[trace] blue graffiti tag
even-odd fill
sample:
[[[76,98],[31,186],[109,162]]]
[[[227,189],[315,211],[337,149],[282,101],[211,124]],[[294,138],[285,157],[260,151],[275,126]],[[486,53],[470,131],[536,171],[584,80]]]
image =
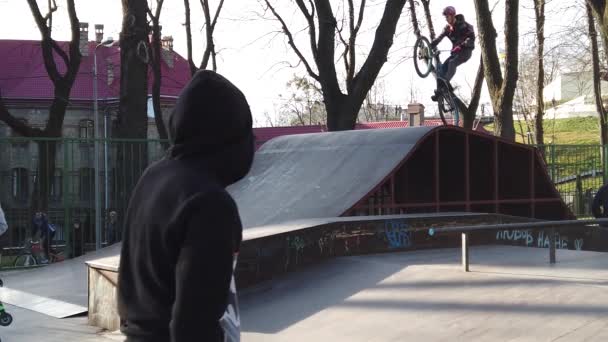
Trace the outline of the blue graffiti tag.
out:
[[[405,222],[395,220],[385,221],[385,235],[388,241],[389,248],[402,248],[411,246],[410,232],[407,230],[408,226]]]

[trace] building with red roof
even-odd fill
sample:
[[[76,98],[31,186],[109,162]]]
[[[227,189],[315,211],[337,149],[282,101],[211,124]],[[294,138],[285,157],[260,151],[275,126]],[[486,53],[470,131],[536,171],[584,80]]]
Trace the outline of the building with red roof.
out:
[[[120,49],[117,42],[109,46],[101,45],[96,49],[97,44],[103,40],[103,27],[96,27],[96,41],[89,40],[88,24],[81,22],[81,41],[80,48],[82,56],[78,74],[72,88],[64,124],[64,136],[87,138],[92,134],[94,91],[94,54],[96,50],[98,77],[97,83],[99,111],[102,116],[109,115],[111,120],[116,117],[120,92]],[[40,40],[0,40],[0,89],[2,97],[10,112],[15,116],[23,119],[35,127],[43,127],[48,116],[48,109],[53,99],[54,87],[45,69]],[[164,110],[171,108],[180,92],[190,78],[190,69],[187,61],[173,50],[172,37],[163,37],[161,71],[162,75],[161,104]],[[66,66],[60,56],[55,54],[55,61],[60,73],[65,72]],[[58,45],[65,51],[69,50],[69,42],[57,41]],[[9,130],[0,128],[0,136],[11,136]],[[153,82],[149,81],[150,95]],[[0,121],[0,127],[4,126]]]

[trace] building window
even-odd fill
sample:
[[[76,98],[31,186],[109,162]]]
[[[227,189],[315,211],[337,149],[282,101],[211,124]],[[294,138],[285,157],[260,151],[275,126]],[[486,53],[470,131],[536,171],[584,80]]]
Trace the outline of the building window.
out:
[[[62,170],[60,169],[55,169],[50,185],[50,196],[51,200],[56,201],[57,201],[61,200],[63,183]]]
[[[81,168],[79,174],[79,197],[81,201],[91,201],[94,196],[94,176],[95,172],[93,168]]]
[[[24,168],[13,168],[11,178],[11,191],[13,199],[17,201],[26,201],[28,197],[29,191],[28,170]]]
[[[79,138],[84,139],[93,139],[94,137],[94,122],[91,120],[86,119],[88,120],[80,120],[79,125]]]
[[[28,155],[29,141],[24,138],[14,130],[11,130],[11,136],[18,139],[16,139],[11,142],[11,146],[12,156],[13,162],[26,162]],[[21,118],[17,120],[26,125],[28,124],[27,119]]]

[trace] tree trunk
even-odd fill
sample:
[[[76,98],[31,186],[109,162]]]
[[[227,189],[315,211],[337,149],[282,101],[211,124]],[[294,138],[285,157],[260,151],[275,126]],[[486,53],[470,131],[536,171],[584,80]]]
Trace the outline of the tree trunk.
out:
[[[587,4],[591,7],[594,18],[597,23],[600,30],[600,34],[603,44],[605,52],[608,48],[608,5],[606,0],[587,0]]]
[[[143,142],[147,138],[148,118],[147,113],[148,91],[148,64],[151,60],[151,56],[148,38],[149,29],[147,21],[147,12],[148,8],[147,1],[135,0],[122,0],[123,14],[122,32],[120,34],[121,62],[121,82],[117,134],[118,138],[140,139],[140,142],[122,142],[118,144],[117,152],[116,187],[122,202],[117,204],[126,206],[128,198],[138,179],[147,165],[147,144]]]
[[[495,119],[495,134],[512,141],[516,140],[513,119],[513,99],[518,77],[518,0],[506,0],[505,33],[506,42],[505,47],[506,54],[504,66],[505,66],[504,79],[496,47],[496,32],[487,0],[474,0],[477,14],[477,19],[479,42],[482,54],[486,81],[492,102]]]
[[[483,58],[480,58],[480,62],[476,76],[475,82],[473,87],[471,96],[471,100],[468,106],[456,97],[456,102],[459,110],[463,119],[463,128],[470,130],[472,130],[479,103],[482,88],[484,79],[484,71]]]
[[[537,106],[535,122],[535,130],[536,144],[540,145],[544,145],[543,117],[544,115],[544,98],[543,94],[544,86],[544,42],[545,38],[544,36],[545,14],[545,0],[534,0],[535,4],[536,23],[537,45],[538,72],[537,77],[537,95],[536,93]]]
[[[608,143],[607,115],[606,110],[603,104],[601,90],[600,66],[599,49],[597,41],[597,32],[595,26],[595,20],[591,8],[588,4],[586,7],[587,11],[588,27],[589,35],[591,43],[592,53],[593,82],[593,86],[596,108],[599,117],[601,145],[604,145]]]
[[[162,57],[161,48],[161,36],[160,27],[158,22],[158,18],[153,20],[153,36],[152,43],[153,57],[152,70],[153,68],[154,81],[152,87],[152,95],[154,114],[155,122],[159,136],[162,141],[162,145],[165,150],[169,149],[168,138],[169,138],[163,118],[160,98],[161,94],[162,77],[161,70]]]
[[[148,67],[150,60],[150,50],[148,41],[147,2],[139,0],[122,0],[123,14],[122,32],[120,34],[121,64],[121,81],[119,111],[119,133],[121,138],[147,139],[147,123]]]

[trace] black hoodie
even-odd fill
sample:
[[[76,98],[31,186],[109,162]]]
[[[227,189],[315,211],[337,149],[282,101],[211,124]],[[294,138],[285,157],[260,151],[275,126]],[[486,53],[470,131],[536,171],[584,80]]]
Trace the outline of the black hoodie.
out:
[[[121,329],[129,341],[224,341],[225,312],[237,309],[228,306],[233,273],[234,259],[241,243],[242,227],[235,202],[224,188],[245,176],[251,167],[254,151],[251,113],[244,95],[228,80],[211,71],[198,71],[181,93],[170,119],[169,128],[172,145],[164,158],[147,168],[133,191],[125,219],[125,230],[121,254],[118,287],[119,311],[122,323]]]

